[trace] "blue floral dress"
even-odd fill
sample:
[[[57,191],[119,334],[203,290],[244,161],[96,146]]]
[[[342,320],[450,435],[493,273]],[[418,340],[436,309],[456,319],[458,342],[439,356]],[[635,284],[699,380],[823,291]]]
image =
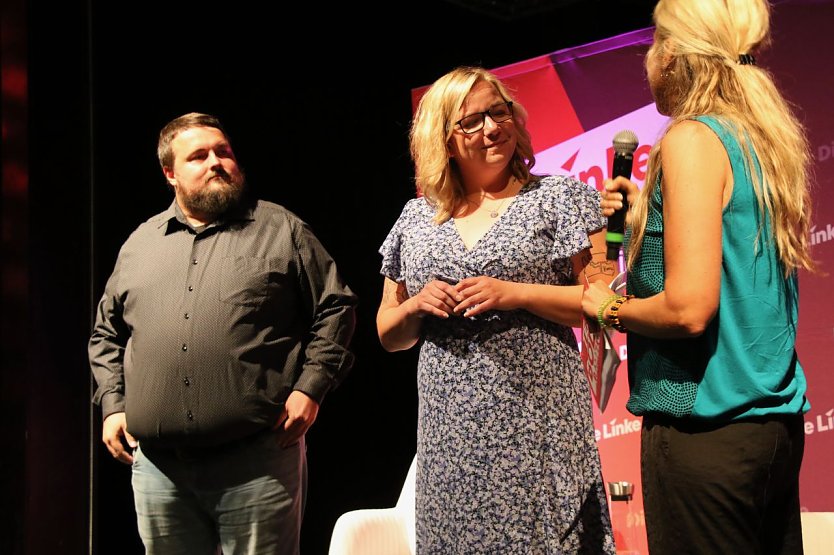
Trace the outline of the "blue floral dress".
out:
[[[593,425],[590,395],[572,328],[550,322],[524,310],[490,311],[474,317],[424,318],[417,376],[419,397],[416,506],[418,554],[508,554],[615,553]],[[571,178],[549,176],[529,181],[481,239],[468,251],[451,219],[438,226],[431,220],[435,212],[422,197],[410,200],[381,247],[383,276],[404,284],[412,297],[437,276],[459,279],[483,275],[516,282],[561,285],[573,284],[571,256],[590,246],[588,234],[604,226],[596,190]]]

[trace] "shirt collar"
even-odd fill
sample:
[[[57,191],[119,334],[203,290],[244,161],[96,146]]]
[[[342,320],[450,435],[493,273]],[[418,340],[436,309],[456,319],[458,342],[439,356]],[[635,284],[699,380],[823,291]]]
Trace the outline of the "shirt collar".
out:
[[[225,227],[234,223],[241,223],[249,221],[254,221],[254,215],[257,202],[252,200],[247,196],[236,206],[227,213],[223,215],[211,223],[199,228],[199,233],[212,228],[218,228]],[[183,229],[189,229],[198,233],[198,228],[190,224],[182,211],[175,198],[167,209],[162,213],[159,226],[168,225],[164,233],[169,234],[175,231]]]

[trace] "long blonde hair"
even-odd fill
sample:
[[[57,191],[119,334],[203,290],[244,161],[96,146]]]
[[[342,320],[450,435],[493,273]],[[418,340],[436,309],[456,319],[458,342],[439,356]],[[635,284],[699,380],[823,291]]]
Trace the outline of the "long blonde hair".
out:
[[[436,80],[420,100],[410,129],[410,150],[414,162],[417,189],[436,210],[434,221],[441,224],[453,215],[455,208],[465,197],[465,191],[456,165],[449,155],[448,144],[454,130],[454,119],[468,94],[476,83],[483,81],[492,85],[505,101],[513,101],[513,120],[518,136],[516,150],[511,163],[511,169],[514,176],[524,184],[530,177],[530,170],[535,162],[530,136],[525,127],[527,114],[523,107],[513,99],[508,90],[494,74],[480,67],[464,66],[455,69]]]
[[[659,85],[654,88],[659,111],[670,116],[667,131],[677,123],[701,115],[714,115],[734,129],[744,150],[760,212],[770,215],[773,236],[766,239],[774,241],[786,276],[800,268],[812,270],[816,267],[809,251],[810,204],[809,181],[810,152],[804,129],[776,87],[770,74],[758,66],[739,63],[740,56],[754,52],[769,40],[769,6],[765,0],[660,0],[654,9],[655,41],[648,56],[656,56],[655,60],[672,59],[661,72]],[[660,140],[651,150],[646,183],[632,210],[631,220],[632,234],[628,257],[629,266],[633,265],[640,253],[650,200],[655,189],[661,166]],[[753,167],[753,151],[757,155],[761,168],[761,178]]]

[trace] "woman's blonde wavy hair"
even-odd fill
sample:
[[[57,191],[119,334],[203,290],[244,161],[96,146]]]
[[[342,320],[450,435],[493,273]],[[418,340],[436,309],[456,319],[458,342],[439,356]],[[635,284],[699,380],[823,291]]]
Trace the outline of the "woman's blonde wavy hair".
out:
[[[714,115],[736,130],[740,145],[745,145],[745,158],[751,174],[760,212],[769,214],[772,224],[772,237],[764,239],[774,241],[786,276],[800,268],[815,270],[809,250],[810,206],[809,177],[810,152],[804,129],[776,87],[770,73],[755,65],[738,64],[740,55],[754,52],[769,41],[769,6],[765,0],[660,0],[654,9],[655,35],[654,44],[647,57],[656,56],[655,60],[671,60],[662,70],[655,93],[659,111],[671,117],[666,131],[679,122],[701,115]],[[650,154],[646,184],[632,210],[631,219],[632,237],[628,255],[628,266],[633,265],[640,253],[649,205],[661,166],[660,140],[656,142]],[[752,168],[753,152],[757,155],[761,168],[761,176]],[[758,237],[755,248],[759,248],[762,240]]]
[[[513,121],[518,137],[516,150],[511,163],[513,175],[524,184],[531,176],[530,172],[535,160],[530,136],[526,129],[527,114],[523,106],[515,101],[501,81],[490,72],[480,67],[464,66],[455,69],[436,80],[420,100],[410,129],[410,148],[415,167],[416,188],[436,210],[434,221],[441,224],[454,215],[455,208],[465,199],[465,192],[456,163],[449,155],[448,144],[453,132],[458,113],[466,97],[476,83],[483,81],[492,85],[504,100],[513,102]]]

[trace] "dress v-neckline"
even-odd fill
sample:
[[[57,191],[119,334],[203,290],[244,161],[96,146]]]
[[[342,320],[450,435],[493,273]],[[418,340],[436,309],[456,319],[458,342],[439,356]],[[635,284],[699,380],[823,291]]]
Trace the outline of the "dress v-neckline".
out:
[[[505,210],[498,215],[481,235],[472,243],[471,247],[468,247],[458,227],[457,219],[453,217],[449,219],[454,233],[459,243],[463,248],[464,252],[468,254],[474,251],[493,231],[510,211],[518,199],[529,186],[532,181],[528,179],[528,182],[522,185],[511,200],[506,206]]]
[[[481,235],[472,243],[471,247],[467,246],[466,242],[461,231],[458,227],[458,220],[454,218],[451,218],[451,224],[455,235],[458,241],[466,253],[469,253],[476,249],[479,245],[491,232],[499,223],[508,209],[509,211],[509,204],[506,210],[495,218]]]

